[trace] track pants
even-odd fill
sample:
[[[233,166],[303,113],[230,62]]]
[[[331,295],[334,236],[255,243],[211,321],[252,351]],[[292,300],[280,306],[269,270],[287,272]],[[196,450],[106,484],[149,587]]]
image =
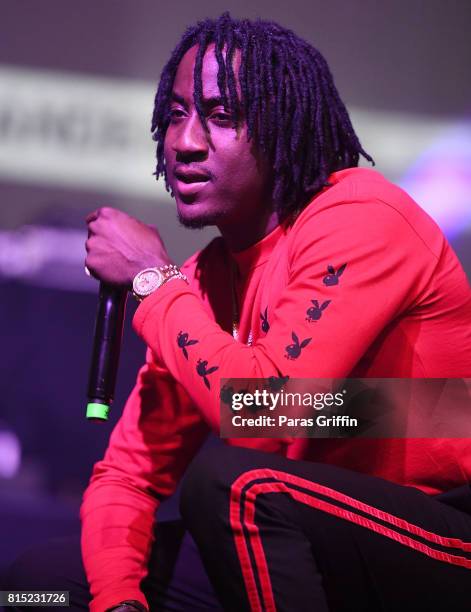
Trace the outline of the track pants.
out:
[[[468,485],[433,498],[418,490],[329,465],[289,460],[279,456],[241,448],[218,446],[204,450],[190,466],[184,480],[181,498],[182,524],[176,524],[158,537],[143,589],[155,611],[221,609],[229,611],[348,612],[469,611],[471,607],[471,489]],[[62,545],[62,555],[75,561],[75,576],[68,576],[67,583],[82,593],[77,609],[89,598],[77,547]],[[25,561],[20,559],[10,570],[10,578],[20,590],[20,583],[34,580],[25,576]]]

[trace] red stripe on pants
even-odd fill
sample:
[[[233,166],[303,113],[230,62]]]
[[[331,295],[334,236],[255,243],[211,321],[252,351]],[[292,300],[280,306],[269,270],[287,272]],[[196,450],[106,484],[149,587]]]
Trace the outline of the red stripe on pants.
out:
[[[312,493],[317,493],[354,508],[435,544],[460,549],[467,552],[471,551],[471,544],[456,538],[447,538],[425,530],[405,520],[327,487],[285,472],[266,468],[251,470],[238,477],[231,487],[230,508],[230,520],[238,556],[250,605],[252,612],[261,612],[262,608],[246,540],[245,532],[249,533],[249,539],[254,554],[256,567],[260,582],[264,609],[268,612],[275,612],[276,608],[267,563],[258,528],[255,523],[255,503],[258,495],[269,493],[287,493],[295,500],[322,511],[369,529],[435,559],[471,569],[471,560],[464,557],[439,551],[406,535],[400,533],[373,520],[315,497]],[[251,481],[270,478],[276,482],[255,483]],[[311,493],[305,493],[292,488],[292,485],[306,489]]]

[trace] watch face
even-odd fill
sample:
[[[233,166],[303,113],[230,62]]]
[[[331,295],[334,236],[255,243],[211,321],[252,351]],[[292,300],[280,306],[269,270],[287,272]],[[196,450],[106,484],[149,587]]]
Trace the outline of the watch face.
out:
[[[160,286],[161,282],[162,284],[163,277],[162,273],[157,269],[147,269],[138,274],[134,281],[133,286],[134,292],[141,296],[147,296]]]

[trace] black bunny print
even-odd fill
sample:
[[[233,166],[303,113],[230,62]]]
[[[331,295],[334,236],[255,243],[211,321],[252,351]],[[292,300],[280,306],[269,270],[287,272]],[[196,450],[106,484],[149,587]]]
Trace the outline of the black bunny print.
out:
[[[318,321],[321,317],[323,312],[327,307],[330,304],[331,300],[327,300],[323,302],[320,306],[318,300],[311,300],[313,306],[309,308],[306,312],[307,317],[305,318],[309,322],[314,322]]]
[[[270,391],[276,392],[280,390],[289,379],[289,376],[283,376],[281,373],[279,377],[275,376],[272,376],[268,378],[268,384]]]
[[[267,313],[268,309],[268,305],[265,309],[264,313],[260,313],[260,318],[262,319],[261,328],[264,333],[267,333],[269,330],[268,314]]]
[[[206,360],[198,359],[197,363],[196,368],[197,373],[202,377],[205,385],[210,390],[210,385],[209,381],[207,377],[210,374],[214,372],[218,369],[218,366],[214,366],[207,369],[208,361]]]
[[[183,354],[188,361],[188,353],[186,349],[187,346],[190,346],[195,344],[198,343],[198,340],[188,340],[189,336],[190,335],[186,332],[180,331],[177,336],[177,342],[178,346],[182,349]]]
[[[296,359],[300,356],[302,349],[306,347],[310,342],[312,338],[305,338],[300,344],[299,338],[293,330],[292,335],[293,343],[285,347],[286,353],[285,357],[292,360]]]
[[[347,262],[338,268],[337,273],[332,265],[328,265],[327,268],[328,274],[323,278],[323,282],[326,286],[330,286],[337,285],[340,277],[343,273],[347,265]]]

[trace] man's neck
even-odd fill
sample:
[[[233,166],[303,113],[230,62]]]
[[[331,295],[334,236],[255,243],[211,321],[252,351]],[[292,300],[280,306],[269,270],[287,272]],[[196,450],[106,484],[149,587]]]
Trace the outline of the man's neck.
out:
[[[218,227],[230,251],[237,252],[244,250],[257,243],[274,230],[280,223],[277,211],[272,211],[265,215],[261,216],[258,223],[245,223],[238,227],[233,225],[229,227]]]

